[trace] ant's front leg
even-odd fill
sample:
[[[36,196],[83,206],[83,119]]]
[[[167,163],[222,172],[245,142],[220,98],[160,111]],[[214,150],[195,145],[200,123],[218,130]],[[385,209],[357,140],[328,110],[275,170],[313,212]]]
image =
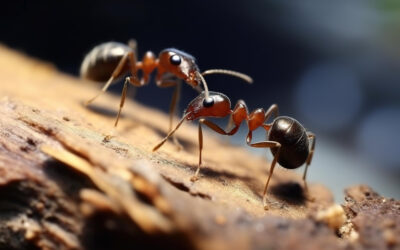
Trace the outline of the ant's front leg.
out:
[[[170,131],[166,137],[154,147],[152,151],[154,152],[158,150],[172,135],[173,137],[173,135],[182,124],[190,113],[189,113],[182,117],[182,118],[174,129]]]
[[[223,135],[232,135],[236,133],[239,127],[240,126],[235,126],[232,130],[228,132],[223,129],[216,124],[210,121],[204,119],[200,119],[199,122],[198,132],[199,148],[199,162],[194,176],[192,176],[190,180],[193,182],[198,180],[198,174],[199,174],[202,163],[202,157],[203,141],[202,124],[206,125],[207,126],[216,132]]]

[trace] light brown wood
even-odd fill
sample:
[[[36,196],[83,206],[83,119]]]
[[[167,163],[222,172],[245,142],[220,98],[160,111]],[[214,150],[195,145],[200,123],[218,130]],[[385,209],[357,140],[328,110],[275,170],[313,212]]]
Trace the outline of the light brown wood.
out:
[[[310,202],[302,196],[302,177],[293,172],[277,168],[271,180],[270,206],[268,211],[264,210],[262,203],[263,184],[268,174],[270,164],[262,157],[252,155],[244,148],[231,145],[204,131],[204,160],[199,180],[194,183],[189,180],[196,170],[198,162],[197,128],[192,124],[184,123],[176,135],[185,147],[179,152],[170,140],[155,154],[151,149],[168,133],[169,119],[167,115],[149,107],[127,100],[117,128],[113,127],[120,97],[105,93],[87,108],[84,103],[99,91],[99,86],[59,72],[50,64],[35,60],[1,46],[0,53],[0,247],[27,248],[33,246],[45,249],[96,249],[107,246],[104,241],[112,241],[116,250],[145,244],[149,247],[210,249],[250,249],[262,247],[279,247],[290,249],[291,244],[314,248],[330,246],[340,249],[351,243],[339,244],[337,236],[325,224],[316,224],[311,215],[333,205],[332,193],[320,184],[309,184],[309,190],[316,202]],[[105,231],[108,238],[95,237]],[[15,232],[21,233],[24,237],[15,238]]]

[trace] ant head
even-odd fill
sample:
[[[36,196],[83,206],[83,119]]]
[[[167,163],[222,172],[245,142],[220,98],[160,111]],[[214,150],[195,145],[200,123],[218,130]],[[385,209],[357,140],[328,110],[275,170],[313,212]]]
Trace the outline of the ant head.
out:
[[[159,73],[163,74],[166,73],[170,73],[190,84],[193,88],[199,85],[201,81],[198,76],[199,69],[195,61],[194,57],[182,51],[173,48],[169,48],[164,50],[160,52],[159,57]]]
[[[231,114],[231,104],[229,98],[225,95],[221,93],[210,91],[208,97],[207,97],[205,92],[203,91],[200,95],[190,102],[187,108],[184,113],[184,115],[188,115],[187,118],[189,120],[193,120],[197,119],[201,117],[224,117]]]

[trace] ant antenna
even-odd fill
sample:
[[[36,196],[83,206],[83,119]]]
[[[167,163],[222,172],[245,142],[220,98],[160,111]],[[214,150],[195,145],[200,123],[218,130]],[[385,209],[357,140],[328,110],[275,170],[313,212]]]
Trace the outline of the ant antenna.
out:
[[[233,76],[241,79],[249,83],[250,85],[253,81],[253,79],[249,76],[245,74],[235,71],[223,69],[211,69],[207,70],[200,74],[203,76],[213,74],[224,74]]]
[[[209,93],[208,86],[202,74],[198,72],[196,72],[199,78],[202,80],[204,88],[205,93],[205,97],[206,99],[209,98]]]

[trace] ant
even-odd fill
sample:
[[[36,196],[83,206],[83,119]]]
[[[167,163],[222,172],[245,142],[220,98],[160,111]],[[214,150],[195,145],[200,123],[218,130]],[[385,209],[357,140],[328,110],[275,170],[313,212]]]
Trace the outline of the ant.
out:
[[[315,135],[307,131],[298,121],[293,118],[285,116],[278,116],[278,106],[274,104],[266,111],[260,107],[249,114],[247,106],[243,100],[239,100],[232,111],[230,99],[225,94],[209,91],[207,87],[202,93],[190,102],[181,120],[173,130],[158,144],[153,148],[153,152],[159,149],[166,141],[171,136],[172,136],[185,120],[191,121],[199,119],[198,133],[199,147],[199,162],[195,174],[191,177],[191,181],[196,181],[202,164],[202,152],[203,144],[202,123],[219,134],[231,136],[237,132],[242,122],[246,121],[248,128],[248,133],[246,139],[247,144],[252,147],[261,148],[270,148],[274,157],[270,166],[269,175],[263,193],[263,204],[265,209],[268,209],[267,202],[267,191],[270,180],[277,162],[283,167],[289,169],[295,169],[306,163],[303,179],[307,195],[308,191],[306,180],[306,176],[308,167],[311,163],[315,146]],[[234,126],[230,131],[226,131],[213,122],[205,119],[207,117],[223,118],[229,115]],[[253,143],[252,140],[252,132],[259,127],[264,128],[267,133],[267,140]],[[270,123],[265,123],[274,115],[275,119]]]
[[[212,74],[223,74],[235,76],[249,83],[252,83],[252,78],[242,73],[234,71],[222,69],[214,69],[206,70],[201,74],[194,57],[182,51],[172,48],[168,48],[161,51],[157,58],[152,51],[147,51],[143,57],[142,61],[137,61],[137,44],[135,40],[131,40],[126,44],[115,42],[108,42],[95,46],[85,57],[82,63],[80,71],[82,77],[89,80],[98,81],[107,81],[98,94],[86,102],[85,105],[89,105],[99,96],[106,91],[111,84],[116,80],[129,73],[132,75],[126,77],[121,97],[119,111],[114,126],[116,127],[126,98],[127,88],[129,83],[136,87],[141,87],[149,83],[150,74],[157,70],[156,83],[158,87],[175,87],[172,98],[169,111],[170,117],[169,131],[171,131],[173,119],[180,94],[180,78],[200,92],[202,91],[200,84],[200,76]],[[142,72],[142,76],[139,80],[138,73],[140,69]]]

